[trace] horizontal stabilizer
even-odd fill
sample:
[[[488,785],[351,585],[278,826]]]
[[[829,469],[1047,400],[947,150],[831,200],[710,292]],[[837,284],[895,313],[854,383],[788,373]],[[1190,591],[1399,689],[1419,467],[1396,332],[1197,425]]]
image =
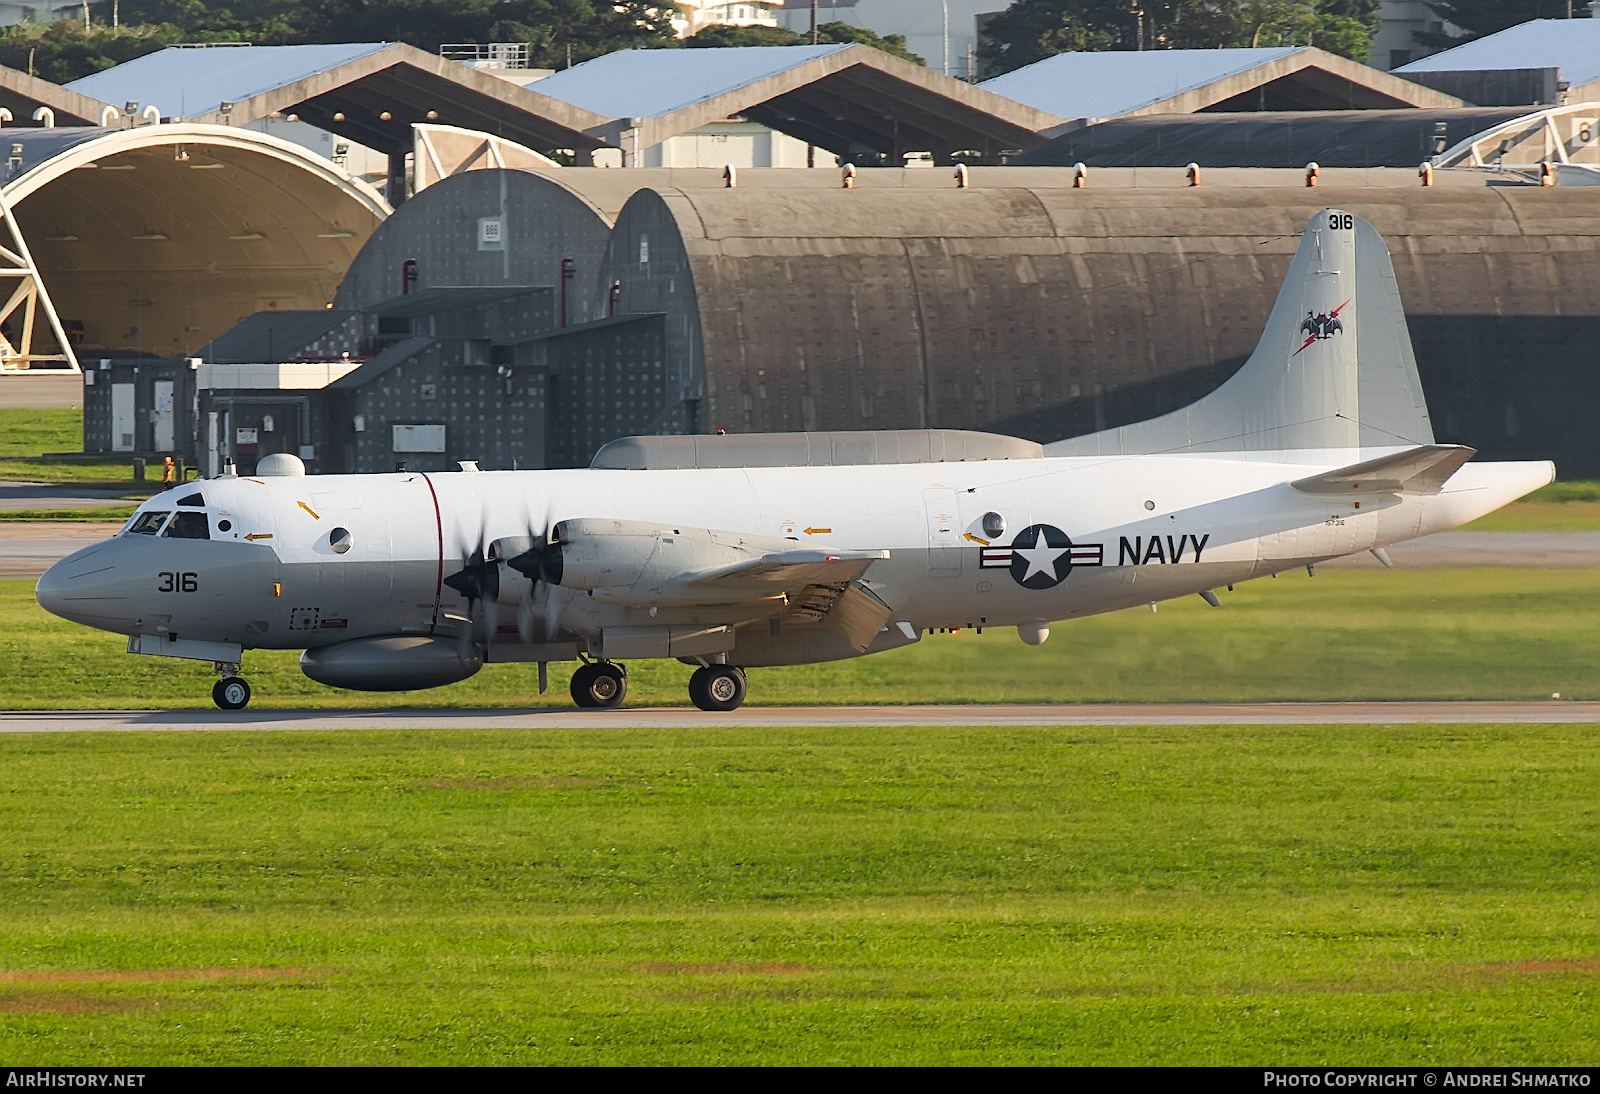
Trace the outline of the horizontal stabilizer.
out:
[[[1294,481],[1291,485],[1301,491],[1319,494],[1365,494],[1384,493],[1437,494],[1452,475],[1477,453],[1474,448],[1456,445],[1424,445],[1403,452]]]
[[[695,578],[691,583],[700,586],[772,586],[780,589],[791,590],[814,584],[832,584],[849,582],[859,577],[873,562],[889,558],[889,551],[830,552],[814,550],[796,550],[770,554]]]

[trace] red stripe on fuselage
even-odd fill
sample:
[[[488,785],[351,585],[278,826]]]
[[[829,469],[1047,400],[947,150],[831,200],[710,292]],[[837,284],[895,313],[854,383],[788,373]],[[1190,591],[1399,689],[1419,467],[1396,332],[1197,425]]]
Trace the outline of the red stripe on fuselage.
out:
[[[436,587],[432,607],[432,619],[430,623],[430,632],[436,629],[442,598],[443,552],[442,518],[436,493],[427,474],[422,472],[421,476],[429,489],[435,513],[438,549],[437,559]]]

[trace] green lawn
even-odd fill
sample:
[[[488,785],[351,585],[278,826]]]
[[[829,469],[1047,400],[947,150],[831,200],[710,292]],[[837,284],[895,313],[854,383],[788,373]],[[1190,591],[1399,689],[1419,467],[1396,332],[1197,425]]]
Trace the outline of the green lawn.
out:
[[[80,453],[83,446],[82,409],[30,409],[0,407],[0,457],[7,458],[35,456],[44,453]]]
[[[9,522],[23,523],[46,522],[52,523],[83,522],[126,521],[135,511],[135,505],[111,503],[106,506],[80,509],[42,509],[0,510],[0,523]]]
[[[1597,958],[1600,737],[1588,726],[998,729],[958,728],[346,733],[18,735],[0,741],[0,1056],[8,1065],[610,1063],[1592,1064],[1600,1052]]]
[[[1119,701],[1230,701],[1312,699],[1423,699],[1600,698],[1600,570],[1470,570],[1321,571],[1314,579],[1299,571],[1240,585],[1213,610],[1196,597],[1161,605],[1158,615],[1139,609],[1057,625],[1044,647],[1026,647],[1010,629],[927,637],[915,647],[847,662],[750,671],[752,703],[945,703]],[[61,621],[37,608],[30,581],[0,582],[0,665],[0,708],[208,707],[211,669],[199,663],[126,655],[124,639]],[[295,653],[247,652],[244,669],[261,707],[540,706],[532,665],[490,665],[466,683],[418,693],[368,694],[330,690],[301,676]],[[684,704],[689,668],[674,661],[631,663],[629,704]],[[544,705],[568,705],[567,666],[556,666]]]

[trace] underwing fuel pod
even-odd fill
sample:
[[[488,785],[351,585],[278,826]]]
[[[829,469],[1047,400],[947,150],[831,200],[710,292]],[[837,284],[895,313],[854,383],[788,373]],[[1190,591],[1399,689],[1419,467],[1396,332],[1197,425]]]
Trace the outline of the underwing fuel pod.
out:
[[[944,430],[622,438],[600,449],[589,469],[306,477],[291,457],[269,457],[256,476],[212,478],[147,500],[118,535],[63,559],[39,579],[37,600],[55,615],[127,636],[129,651],[214,662],[217,705],[236,710],[251,697],[240,670],[245,649],[301,649],[305,675],[330,686],[382,691],[448,685],[501,661],[538,662],[541,692],[549,661],[579,661],[571,691],[579,706],[612,707],[626,697],[628,660],[671,657],[695,666],[688,693],[701,710],[732,710],[745,699],[748,668],[856,657],[914,643],[931,630],[1011,626],[1031,645],[1047,640],[1050,623],[1195,594],[1217,605],[1216,589],[1254,578],[1396,543],[1465,524],[1553,480],[1550,462],[1470,463],[1474,449],[1435,443],[1388,254],[1376,230],[1355,215],[1329,208],[1308,224],[1257,348],[1242,369],[1211,394],[1164,417],[1045,445],[991,434]]]

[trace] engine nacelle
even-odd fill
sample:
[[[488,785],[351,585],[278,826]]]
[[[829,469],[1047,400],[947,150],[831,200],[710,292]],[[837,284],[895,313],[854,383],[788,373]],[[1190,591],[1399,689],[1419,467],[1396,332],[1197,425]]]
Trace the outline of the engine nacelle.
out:
[[[564,520],[554,527],[554,548],[559,551],[559,565],[548,568],[548,577],[562,587],[587,590],[627,590],[666,602],[681,596],[702,602],[717,595],[705,588],[691,589],[687,585],[697,578],[777,552],[792,550],[798,545],[789,540],[643,522],[593,518]],[[748,592],[728,595],[747,599]]]
[[[359,639],[304,651],[300,660],[302,672],[310,679],[329,686],[368,691],[392,691],[430,688],[458,682],[474,675],[483,665],[476,646],[468,658],[462,659],[460,645],[455,639],[422,635],[394,635]]]

